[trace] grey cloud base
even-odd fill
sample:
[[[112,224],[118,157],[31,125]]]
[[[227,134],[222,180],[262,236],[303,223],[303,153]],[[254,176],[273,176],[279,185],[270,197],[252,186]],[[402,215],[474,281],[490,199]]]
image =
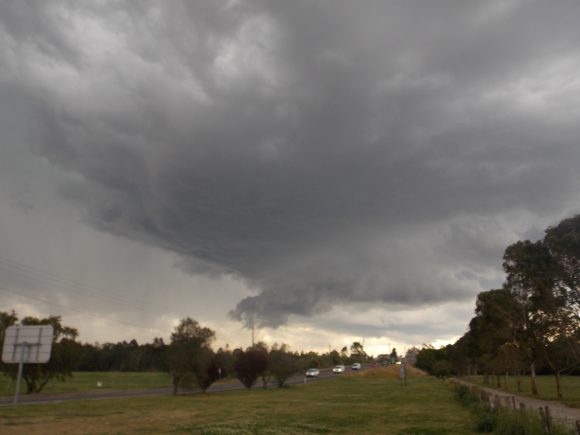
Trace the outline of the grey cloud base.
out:
[[[475,293],[501,281],[499,267],[504,247],[539,221],[551,222],[579,206],[579,143],[580,86],[573,80],[580,62],[580,33],[573,19],[580,11],[574,3],[498,2],[467,6],[456,2],[362,2],[240,2],[224,3],[124,3],[76,6],[70,11],[66,3],[5,2],[0,5],[0,96],[0,120],[5,140],[23,142],[57,166],[79,176],[61,187],[63,196],[84,208],[87,222],[103,231],[158,246],[180,255],[180,267],[192,273],[235,275],[256,289],[257,295],[244,299],[230,312],[234,318],[274,327],[286,323],[291,315],[312,316],[348,302],[374,302],[418,306],[472,298]]]

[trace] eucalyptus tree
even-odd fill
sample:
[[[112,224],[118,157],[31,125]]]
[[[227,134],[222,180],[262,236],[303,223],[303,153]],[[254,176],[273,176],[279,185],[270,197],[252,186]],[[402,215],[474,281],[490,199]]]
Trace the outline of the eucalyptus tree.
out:
[[[580,214],[562,221],[557,226],[547,228],[544,240],[544,245],[548,248],[558,267],[558,278],[561,290],[566,291],[569,304],[578,312],[580,304]]]
[[[555,264],[554,297],[557,309],[552,312],[552,319],[547,341],[541,349],[545,361],[555,374],[558,398],[562,398],[561,374],[578,367],[580,363],[580,214],[560,222],[557,226],[547,228],[543,243],[549,251]]]
[[[9,312],[0,311],[0,349],[3,348],[5,332],[9,327],[15,325],[18,321],[18,317],[14,310]],[[5,365],[0,358],[0,370],[6,373],[9,366]]]
[[[558,393],[561,397],[560,373],[564,370],[571,368],[572,362],[578,360],[578,339],[580,327],[580,299],[579,295],[580,265],[580,215],[561,221],[557,226],[548,228],[544,240],[535,242],[521,241],[509,246],[505,251],[503,267],[507,274],[505,286],[518,300],[521,305],[521,326],[519,330],[519,342],[527,351],[527,357],[529,362],[533,393],[537,395],[537,386],[535,380],[535,364],[541,360],[549,365],[555,373]]]
[[[396,348],[393,348],[390,354],[390,362],[394,364],[398,360],[398,356],[397,353]]]
[[[22,377],[26,384],[26,390],[27,394],[40,392],[51,380],[64,381],[73,376],[73,372],[80,364],[83,355],[81,343],[77,342],[78,332],[75,328],[63,325],[61,316],[51,316],[44,318],[29,317],[21,318],[20,325],[51,325],[54,331],[51,356],[48,362],[43,364],[24,364],[23,368]],[[0,329],[4,329],[17,323],[18,318],[15,312],[9,313],[0,313],[1,324]],[[7,376],[16,379],[17,375],[17,364],[3,364],[2,369]],[[2,330],[2,337],[5,335]]]
[[[473,331],[469,330],[453,344],[453,348],[450,355],[451,361],[454,371],[460,375],[467,375],[468,379],[470,379],[472,374],[477,374],[479,363],[480,350],[478,341],[474,335]]]
[[[365,360],[367,356],[365,351],[364,349],[364,345],[357,341],[356,341],[351,344],[350,349],[351,357],[356,360],[361,362]]]
[[[498,387],[500,383],[500,373],[505,373],[506,384],[508,371],[514,366],[510,358],[511,354],[506,352],[507,346],[512,345],[516,342],[518,313],[518,303],[511,293],[503,288],[481,292],[478,296],[476,302],[475,315],[470,324],[471,337],[477,341],[477,346],[480,353],[480,363],[487,372],[495,373]]]
[[[532,394],[537,395],[538,391],[536,379],[536,367],[541,357],[541,350],[549,336],[549,331],[552,327],[560,301],[554,297],[554,289],[556,281],[556,264],[549,251],[542,241],[532,242],[528,240],[515,242],[506,249],[503,259],[503,268],[507,275],[504,288],[513,295],[519,306],[519,315],[517,333],[517,340],[523,351],[529,365]]]

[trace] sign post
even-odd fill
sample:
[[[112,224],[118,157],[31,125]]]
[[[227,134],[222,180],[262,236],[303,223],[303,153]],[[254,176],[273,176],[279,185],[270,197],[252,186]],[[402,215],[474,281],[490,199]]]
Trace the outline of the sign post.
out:
[[[32,363],[39,364],[48,362],[50,358],[54,331],[52,325],[15,325],[6,329],[2,356],[3,363],[19,363],[15,395],[14,398],[14,404],[18,403],[23,367],[24,363]]]
[[[401,362],[399,375],[400,379],[400,384],[403,385],[407,385],[406,380],[407,380],[406,373],[406,361],[404,358]]]

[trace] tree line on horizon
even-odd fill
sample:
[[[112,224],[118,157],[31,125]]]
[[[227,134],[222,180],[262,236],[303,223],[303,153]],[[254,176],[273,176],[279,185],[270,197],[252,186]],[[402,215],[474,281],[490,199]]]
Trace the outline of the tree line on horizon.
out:
[[[39,393],[51,380],[62,381],[72,377],[74,371],[97,371],[166,372],[170,374],[175,395],[181,389],[200,388],[204,391],[221,377],[237,378],[249,389],[261,378],[264,388],[273,380],[280,387],[284,386],[288,377],[312,367],[319,368],[367,361],[373,358],[365,353],[362,345],[355,341],[350,347],[350,355],[346,346],[339,351],[333,350],[326,353],[291,351],[286,344],[276,344],[269,346],[261,341],[247,348],[230,349],[227,345],[214,352],[212,345],[215,338],[215,332],[188,317],[182,319],[172,332],[169,344],[161,338],[154,338],[151,343],[140,344],[135,340],[99,344],[82,343],[78,341],[78,330],[69,326],[63,326],[61,316],[50,316],[46,318],[25,317],[19,320],[21,325],[53,325],[54,331],[51,358],[47,364],[24,364],[23,377],[27,393]],[[5,329],[18,323],[19,319],[16,313],[0,311],[0,349],[3,345]],[[0,371],[10,378],[16,379],[18,365],[0,362]]]
[[[580,367],[580,214],[563,220],[557,226],[546,228],[544,238],[535,242],[528,240],[518,241],[506,247],[502,265],[507,277],[502,287],[478,293],[474,315],[469,324],[467,332],[453,344],[437,349],[430,346],[423,347],[417,356],[416,366],[438,376],[483,374],[485,383],[490,384],[494,379],[496,387],[507,386],[511,375],[516,377],[516,390],[522,392],[523,377],[528,375],[532,394],[538,395],[536,376],[538,372],[554,374],[558,399],[563,399],[561,376],[567,373],[579,373]]]

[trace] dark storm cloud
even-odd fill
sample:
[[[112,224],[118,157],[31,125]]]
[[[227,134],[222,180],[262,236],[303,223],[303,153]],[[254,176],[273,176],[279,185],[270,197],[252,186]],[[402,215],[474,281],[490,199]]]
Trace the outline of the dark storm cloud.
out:
[[[159,246],[182,256],[181,267],[194,273],[233,274],[253,286],[258,293],[239,302],[232,316],[274,326],[285,323],[291,314],[312,315],[348,302],[381,302],[418,305],[470,298],[486,284],[496,282],[502,250],[515,237],[511,215],[553,216],[575,206],[578,196],[579,85],[576,77],[580,59],[580,32],[576,23],[580,7],[572,2],[543,3],[530,1],[468,3],[462,2],[229,2],[150,2],[89,5],[9,1],[1,6],[1,93],[11,97],[0,104],[0,114],[7,117],[13,104],[25,120],[21,138],[56,164],[81,176],[77,183],[63,186],[63,196],[84,206],[88,222],[104,231]]]

